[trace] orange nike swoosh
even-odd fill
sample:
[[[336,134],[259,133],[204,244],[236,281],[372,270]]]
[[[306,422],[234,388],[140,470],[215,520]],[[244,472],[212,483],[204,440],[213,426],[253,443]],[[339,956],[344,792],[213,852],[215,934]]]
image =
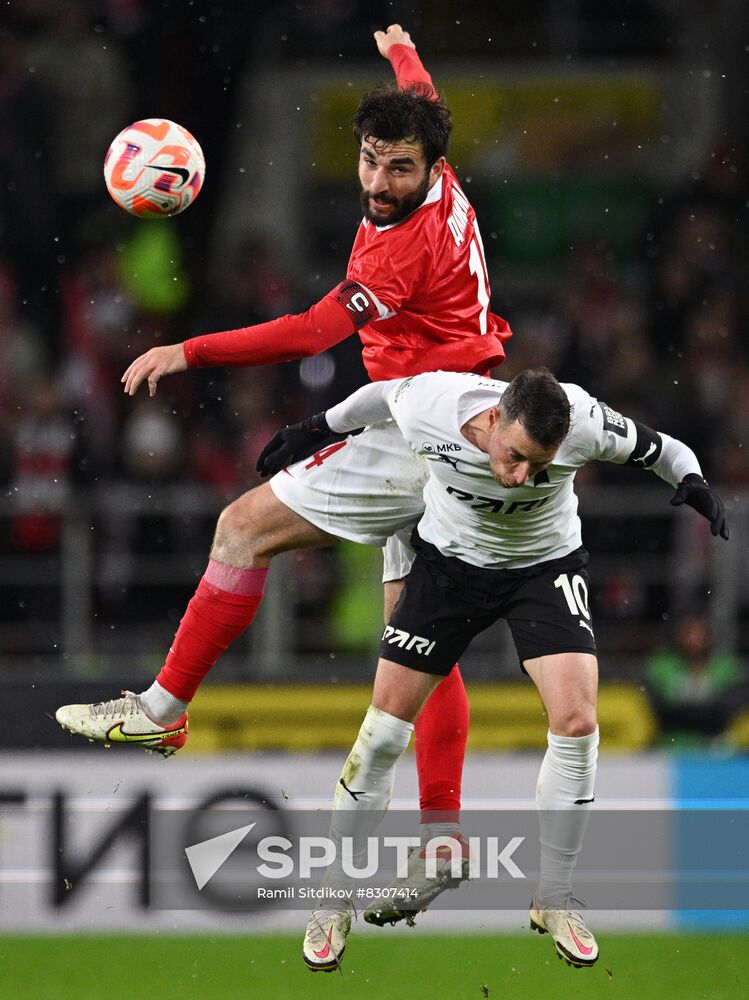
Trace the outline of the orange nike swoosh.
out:
[[[332,927],[331,927],[328,934],[327,939],[327,943],[324,949],[320,951],[314,951],[313,949],[313,953],[318,959],[323,959],[327,958],[330,953],[331,949],[330,939],[332,934]]]
[[[593,950],[593,946],[587,946],[583,945],[568,921],[568,926],[573,939],[576,945],[580,951],[583,955],[587,955],[591,954]]]

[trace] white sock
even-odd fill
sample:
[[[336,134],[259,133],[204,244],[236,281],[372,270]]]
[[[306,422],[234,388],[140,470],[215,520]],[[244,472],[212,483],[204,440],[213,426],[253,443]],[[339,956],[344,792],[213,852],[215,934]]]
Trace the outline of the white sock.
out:
[[[159,725],[166,726],[176,722],[188,708],[189,702],[178,699],[164,688],[155,680],[150,687],[139,695],[143,709],[150,720]]]
[[[325,880],[327,884],[340,885],[349,881],[343,872],[341,865],[341,841],[343,837],[353,838],[353,861],[357,868],[363,866],[368,837],[379,823],[390,802],[396,764],[408,745],[414,726],[370,705],[353,747],[347,759],[335,791],[330,831],[337,853],[336,861],[330,866]]]
[[[548,747],[540,769],[536,792],[536,802],[539,813],[540,839],[540,875],[536,900],[545,908],[567,908],[572,891],[572,878],[582,843],[594,792],[599,731],[597,726],[593,733],[580,737],[557,736],[548,731],[547,737]]]

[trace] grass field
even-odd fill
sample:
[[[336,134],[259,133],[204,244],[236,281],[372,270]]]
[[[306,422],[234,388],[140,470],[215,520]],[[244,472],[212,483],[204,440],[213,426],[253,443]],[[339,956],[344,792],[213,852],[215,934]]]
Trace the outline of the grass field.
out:
[[[582,1000],[736,1000],[749,994],[749,937],[742,935],[655,934],[650,936],[600,934],[601,960],[592,970],[573,970],[557,959],[549,938],[529,935],[440,936],[404,935],[381,941],[371,934],[351,938],[341,972],[312,974],[302,965],[298,936],[198,937],[160,935],[103,937],[0,937],[0,1000],[274,1000],[312,1000],[318,998],[376,1000],[526,1000],[530,997]]]

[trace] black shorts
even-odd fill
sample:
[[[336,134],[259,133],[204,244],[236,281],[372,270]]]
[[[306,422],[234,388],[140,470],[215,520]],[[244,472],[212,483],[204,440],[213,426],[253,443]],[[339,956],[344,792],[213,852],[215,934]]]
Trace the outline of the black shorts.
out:
[[[520,569],[492,569],[476,567],[458,559],[445,556],[414,532],[411,540],[417,555],[381,640],[379,656],[419,671],[446,676],[475,636],[500,619],[507,620],[522,665],[525,660],[547,655],[569,652],[597,653],[588,602],[587,552],[582,547],[564,557]]]

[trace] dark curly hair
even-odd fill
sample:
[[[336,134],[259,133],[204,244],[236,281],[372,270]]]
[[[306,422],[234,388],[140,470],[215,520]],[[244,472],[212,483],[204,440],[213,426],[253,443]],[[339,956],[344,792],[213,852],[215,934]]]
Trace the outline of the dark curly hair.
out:
[[[548,368],[542,366],[522,371],[514,377],[501,397],[500,406],[501,420],[506,423],[519,422],[530,436],[544,448],[552,448],[561,444],[570,429],[571,411],[569,399],[560,384]]]
[[[452,115],[442,95],[434,96],[434,92],[428,85],[415,83],[402,91],[394,84],[383,84],[368,91],[361,100],[353,120],[353,131],[359,143],[368,138],[390,143],[404,140],[417,141],[423,146],[428,169],[446,153],[452,128]]]

